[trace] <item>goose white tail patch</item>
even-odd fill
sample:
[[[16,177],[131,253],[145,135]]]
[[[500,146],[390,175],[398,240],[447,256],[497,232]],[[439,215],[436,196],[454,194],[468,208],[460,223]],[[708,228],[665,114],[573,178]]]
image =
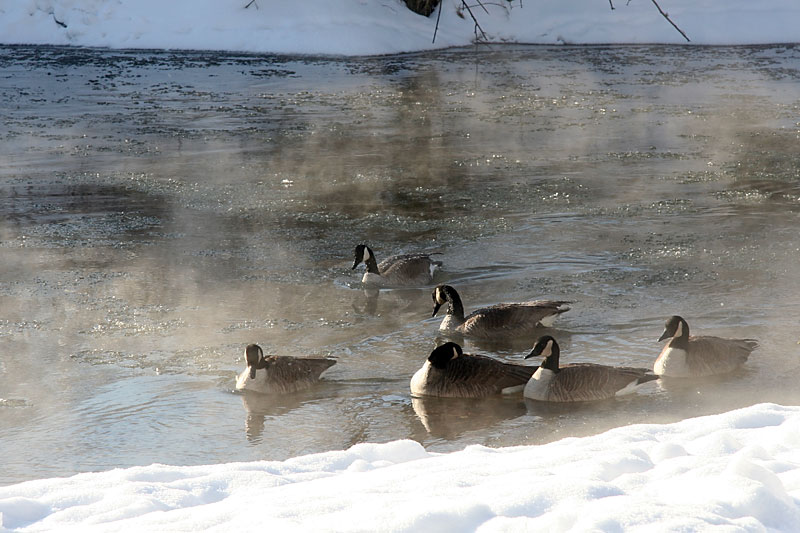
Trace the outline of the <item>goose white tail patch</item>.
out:
[[[542,318],[540,321],[540,325],[544,327],[548,327],[548,328],[552,327],[558,315],[559,314],[553,314]]]

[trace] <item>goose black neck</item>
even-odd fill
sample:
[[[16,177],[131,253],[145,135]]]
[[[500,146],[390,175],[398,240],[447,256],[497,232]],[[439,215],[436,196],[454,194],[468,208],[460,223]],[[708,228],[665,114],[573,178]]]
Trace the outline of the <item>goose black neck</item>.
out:
[[[668,344],[671,348],[687,349],[689,344],[689,337],[688,333],[684,332],[681,336],[674,337]]]
[[[443,289],[448,305],[447,314],[452,315],[459,320],[463,321],[464,317],[464,308],[460,297],[456,291],[451,286],[444,286]]]
[[[374,255],[369,248],[369,258],[365,262],[367,272],[380,275],[380,272],[378,268],[378,264],[374,256]]]
[[[540,366],[543,368],[550,370],[554,372],[559,372],[559,367],[560,351],[557,344],[553,343],[551,354],[546,357]]]
[[[681,320],[680,327],[681,325],[681,333],[680,338],[688,340],[690,334],[689,327],[688,323],[684,320]]]
[[[685,349],[688,347],[689,333],[689,327],[687,322],[681,318],[678,322],[677,326],[680,334],[674,337],[671,341],[669,346]]]

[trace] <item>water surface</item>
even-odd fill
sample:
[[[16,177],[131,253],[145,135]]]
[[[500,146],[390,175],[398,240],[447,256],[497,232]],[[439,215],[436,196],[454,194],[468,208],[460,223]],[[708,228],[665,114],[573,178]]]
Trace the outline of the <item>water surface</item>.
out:
[[[540,443],[638,422],[666,422],[762,402],[799,403],[798,263],[800,235],[800,49],[792,46],[732,47],[631,46],[627,47],[499,47],[357,59],[295,58],[220,53],[120,51],[41,47],[0,47],[0,452],[0,484],[150,463],[193,464],[272,459],[406,437],[439,452],[477,443],[494,446]],[[409,397],[408,380],[433,347],[439,319],[431,319],[430,288],[365,293],[351,268],[353,247],[368,242],[380,258],[398,252],[437,251],[446,265],[439,279],[458,288],[467,307],[544,297],[574,301],[555,331],[565,360],[650,367],[660,348],[657,339],[669,314],[681,313],[698,332],[760,339],[761,346],[741,372],[701,382],[651,384],[635,396],[589,405],[547,407],[517,398],[482,400],[420,400]],[[258,342],[268,353],[338,357],[318,389],[279,399],[233,392],[246,343]],[[467,344],[466,349],[519,362],[530,347]]]

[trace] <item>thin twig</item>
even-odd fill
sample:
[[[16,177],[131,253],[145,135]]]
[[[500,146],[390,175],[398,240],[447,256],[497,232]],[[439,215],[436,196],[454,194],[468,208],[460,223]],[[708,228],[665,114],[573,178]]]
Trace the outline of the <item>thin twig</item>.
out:
[[[686,40],[687,42],[691,42],[687,35],[670,19],[668,14],[661,9],[656,0],[651,0],[661,14]]]
[[[250,7],[251,5],[255,4],[256,9],[259,9],[259,7],[255,0],[251,0],[244,8],[246,9]]]
[[[439,6],[439,10],[437,16],[434,34],[433,33],[433,38],[432,43],[435,43],[435,40],[439,25],[439,23],[441,15],[443,8],[443,2],[440,2],[438,8]]]
[[[480,5],[485,8],[484,6],[489,5],[490,5],[503,8],[508,9],[508,2],[504,0],[499,0],[495,2],[488,2],[484,0],[483,0]]]
[[[54,13],[52,13],[53,18],[56,24],[64,28],[67,28],[67,24],[57,19]]]
[[[465,0],[462,0],[462,5],[466,8],[474,22],[476,30],[475,34],[477,35],[477,30],[479,30],[484,40],[488,40],[487,36],[481,27],[468,4],[467,4]]]
[[[609,0],[609,2],[611,10],[612,10],[616,9],[614,8],[613,1],[611,0]]]
[[[481,3],[481,0],[476,0],[478,4],[481,8],[482,7],[486,14],[488,15],[489,13],[485,6]]]

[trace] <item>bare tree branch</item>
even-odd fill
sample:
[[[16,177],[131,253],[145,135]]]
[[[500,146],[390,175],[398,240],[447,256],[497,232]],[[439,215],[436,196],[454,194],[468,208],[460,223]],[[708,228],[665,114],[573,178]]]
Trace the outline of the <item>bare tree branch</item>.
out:
[[[466,9],[470,15],[474,22],[475,26],[475,33],[477,38],[477,33],[479,30],[484,40],[489,40],[486,34],[481,27],[477,19],[473,13],[470,7],[465,0],[462,0],[462,4]]]
[[[475,27],[475,35],[477,40],[480,31],[480,38],[488,42],[488,37],[480,25],[470,6],[466,0],[461,0],[461,5],[468,12],[474,23]],[[650,0],[654,5],[662,16],[680,33],[687,42],[692,42],[684,31],[670,18],[668,13],[662,10],[656,0]],[[443,5],[440,1],[433,38],[434,43],[437,34],[441,15],[443,9]],[[483,0],[475,0],[480,7],[488,14],[489,13]],[[616,9],[612,0],[608,0],[611,11]],[[247,7],[256,1],[251,0]],[[519,0],[521,6],[523,0]],[[627,0],[627,6],[631,0]],[[487,3],[493,4],[491,1]]]
[[[435,43],[436,34],[437,34],[441,15],[443,8],[443,3],[440,2],[438,8],[439,6],[439,10],[437,16],[434,34],[433,33],[433,38],[432,43]]]
[[[57,19],[54,12],[52,13],[51,13],[56,24],[64,28],[67,28],[67,24]]]
[[[685,38],[687,42],[691,42],[687,35],[670,19],[668,13],[664,12],[655,0],[651,0],[661,14],[680,34]]]
[[[248,4],[244,6],[245,9],[249,8],[251,5],[255,5],[256,9],[259,9],[259,7],[255,0],[251,0]]]
[[[483,8],[483,9],[488,16],[489,12],[486,8],[482,3],[481,0],[476,0],[479,6]]]

